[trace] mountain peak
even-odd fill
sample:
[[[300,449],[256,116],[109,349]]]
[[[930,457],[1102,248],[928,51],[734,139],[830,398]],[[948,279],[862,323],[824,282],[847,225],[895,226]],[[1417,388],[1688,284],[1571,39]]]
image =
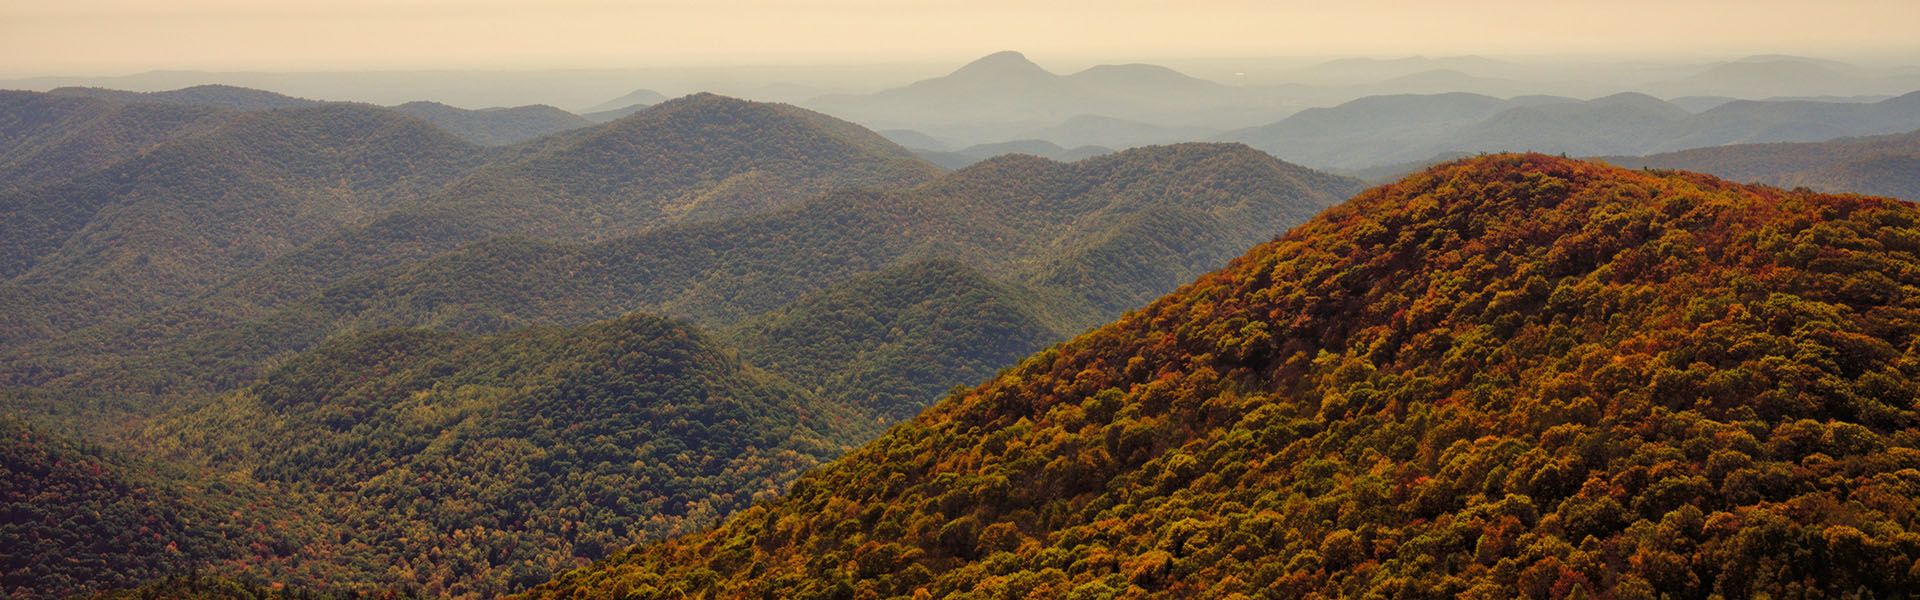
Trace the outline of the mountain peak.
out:
[[[1052,74],[1029,59],[1021,52],[1009,50],[990,54],[965,65],[951,74],[951,76],[999,75],[1044,76],[1052,78]]]

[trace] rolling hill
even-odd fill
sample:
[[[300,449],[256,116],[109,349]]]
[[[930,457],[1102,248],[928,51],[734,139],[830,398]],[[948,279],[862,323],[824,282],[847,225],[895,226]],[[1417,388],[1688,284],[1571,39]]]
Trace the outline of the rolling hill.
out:
[[[226,111],[197,107],[156,104],[125,104],[96,99],[0,90],[0,193],[55,184],[124,161],[165,142],[207,131],[231,116]]]
[[[1358,187],[1355,182],[1288,165],[1244,146],[1196,144],[1138,149],[1070,164],[1023,156],[1002,157],[903,191],[853,191],[828,194],[781,211],[717,221],[688,223],[594,243],[556,243],[503,237],[345,277],[269,309],[236,316],[216,309],[235,298],[81,331],[58,342],[29,346],[0,359],[0,374],[16,385],[64,389],[217,390],[251,378],[262,360],[310,346],[336,333],[404,325],[486,332],[542,323],[577,324],[639,310],[685,318],[724,330],[857,277],[928,260],[951,258],[1001,283],[988,287],[1041,293],[1051,340],[1103,321],[1220,264],[1289,223],[1298,223]],[[974,354],[958,336],[925,332],[958,365]],[[934,392],[965,380],[948,377],[915,389]],[[879,330],[921,331],[913,323],[878,323]],[[795,380],[818,382],[832,373],[786,373]],[[883,412],[909,414],[931,395]],[[834,390],[870,398],[872,389]]]
[[[174,140],[94,174],[50,186],[0,195],[0,272],[12,280],[0,289],[0,301],[18,311],[0,335],[10,345],[140,315],[220,289],[241,313],[312,292],[341,278],[493,235],[515,234],[565,240],[595,239],[627,234],[662,224],[752,213],[840,188],[908,185],[932,178],[940,169],[856,126],[790,107],[703,96],[665,104],[635,116],[521,147],[485,151],[417,119],[369,105],[341,104],[241,114],[207,133]]]
[[[635,549],[542,586],[529,597],[1129,597],[1349,596],[1466,598],[1896,596],[1917,585],[1913,470],[1920,466],[1914,396],[1920,313],[1920,209],[1900,201],[1752,188],[1687,173],[1645,173],[1537,155],[1499,155],[1451,163],[1368,192],[1118,321],[1033,356],[993,380],[958,392],[872,443],[799,479],[785,496],[738,513],[717,529]]]
[[[328,104],[315,107],[241,113],[208,129],[146,147],[115,164],[56,184],[0,193],[0,275],[9,279],[0,293],[16,318],[0,335],[5,344],[40,338],[90,322],[131,314],[194,295],[302,245],[359,225],[446,185],[487,159],[479,149],[419,120],[365,105]]]

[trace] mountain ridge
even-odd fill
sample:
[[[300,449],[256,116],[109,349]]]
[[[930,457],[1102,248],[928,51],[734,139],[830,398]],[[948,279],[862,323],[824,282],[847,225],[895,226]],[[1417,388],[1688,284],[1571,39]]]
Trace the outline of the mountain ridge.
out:
[[[1895,200],[1785,192],[1682,173],[1650,174],[1538,155],[1498,155],[1453,162],[1367,192],[1119,321],[1032,356],[994,380],[958,391],[904,426],[797,481],[785,497],[741,512],[717,529],[631,550],[533,590],[527,597],[805,594],[1227,597],[1235,594],[1517,597],[1893,593],[1910,585],[1920,545],[1905,531],[1920,518],[1905,502],[1872,500],[1830,511],[1832,493],[1899,495],[1911,485],[1895,475],[1920,464],[1910,387],[1917,329],[1899,323],[1918,314],[1920,208]]]

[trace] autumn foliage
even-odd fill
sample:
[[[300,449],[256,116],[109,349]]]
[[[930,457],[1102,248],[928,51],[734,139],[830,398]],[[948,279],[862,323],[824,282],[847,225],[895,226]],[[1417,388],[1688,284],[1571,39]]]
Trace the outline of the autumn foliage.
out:
[[[785,496],[740,512],[715,530],[634,549],[533,591],[535,597],[1208,597],[1607,598],[1894,597],[1919,588],[1920,391],[1920,209],[1899,201],[1741,186],[1694,174],[1631,171],[1538,155],[1499,155],[1452,163],[1366,193],[1165,298],[951,397],[861,449],[800,479]]]

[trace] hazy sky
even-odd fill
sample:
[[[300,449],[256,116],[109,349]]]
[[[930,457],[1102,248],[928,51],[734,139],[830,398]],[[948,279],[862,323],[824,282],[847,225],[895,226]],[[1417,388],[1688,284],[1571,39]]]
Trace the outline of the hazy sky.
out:
[[[1136,59],[1210,56],[1583,53],[1646,54],[1681,52],[1696,54],[1800,53],[1834,55],[1909,52],[1919,48],[1920,0],[1400,0],[1110,0],[1100,2],[1045,0],[0,0],[0,72],[11,74],[96,74],[162,69],[538,68],[739,64],[875,63],[960,60],[1007,48],[1058,59]]]

